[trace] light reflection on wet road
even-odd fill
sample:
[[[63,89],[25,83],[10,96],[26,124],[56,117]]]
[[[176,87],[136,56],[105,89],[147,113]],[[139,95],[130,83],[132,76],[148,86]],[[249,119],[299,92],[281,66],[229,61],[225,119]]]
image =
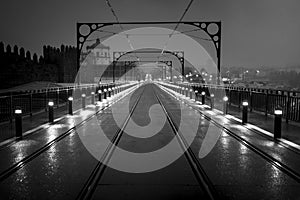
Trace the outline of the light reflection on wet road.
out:
[[[300,197],[299,184],[251,150],[225,133],[222,129],[214,127],[222,132],[212,151],[205,157],[199,160],[216,189],[224,198],[237,199],[289,199]],[[5,180],[0,183],[0,188],[4,196],[13,199],[27,198],[36,199],[74,199],[87,179],[97,162],[83,146],[77,133],[73,132],[67,137],[49,149]],[[156,172],[145,174],[141,176],[119,172],[111,169],[104,175],[104,183],[115,184],[115,188],[111,189],[107,186],[103,186],[105,190],[98,192],[104,197],[117,189],[122,194],[132,194],[128,190],[139,190],[138,183],[145,187],[140,189],[147,191],[147,186],[151,192],[163,190],[176,190],[174,194],[180,190],[185,191],[181,194],[192,193],[196,196],[198,190],[196,181],[192,180],[191,171],[183,157],[172,165]],[[9,166],[21,160],[38,148],[51,141],[59,135],[88,117],[93,113],[95,108],[90,108],[77,116],[69,116],[59,124],[53,125],[48,129],[42,130],[28,138],[0,151],[0,170],[4,170]],[[199,124],[199,128],[196,137],[191,146],[194,154],[198,155],[209,126],[215,126],[202,117]],[[179,104],[166,93],[156,88],[156,90],[170,114],[178,121],[175,108]],[[102,115],[101,123],[112,136],[115,130],[109,122],[110,117],[108,108]],[[225,125],[231,126],[232,129],[247,132],[239,125],[231,125],[230,121],[216,116]],[[135,141],[122,144],[135,151],[141,148]],[[193,117],[195,111],[185,105],[186,117]],[[260,141],[261,146],[273,147],[273,143],[268,141]],[[167,184],[160,186],[156,185],[158,176]],[[284,161],[283,156],[275,152],[272,156]],[[142,101],[154,101],[149,97]],[[167,130],[163,138],[167,139],[168,132]],[[184,182],[179,182],[178,178],[184,178]],[[153,144],[157,145],[157,142],[165,142],[156,140]],[[190,189],[186,189],[190,183]],[[253,137],[254,142],[258,139]],[[177,182],[177,185],[170,182]],[[250,138],[242,135],[246,139]],[[131,181],[133,186],[129,185]]]

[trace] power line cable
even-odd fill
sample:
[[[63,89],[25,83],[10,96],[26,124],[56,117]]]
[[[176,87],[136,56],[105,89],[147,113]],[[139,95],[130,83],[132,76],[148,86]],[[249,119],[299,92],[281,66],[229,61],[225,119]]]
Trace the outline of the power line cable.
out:
[[[179,20],[179,21],[176,25],[172,32],[169,36],[169,37],[162,50],[161,54],[163,54],[165,50],[166,49],[169,42],[171,38],[177,29],[180,23],[183,19],[185,15],[188,11],[194,0],[190,0],[190,1],[183,13],[180,19]]]

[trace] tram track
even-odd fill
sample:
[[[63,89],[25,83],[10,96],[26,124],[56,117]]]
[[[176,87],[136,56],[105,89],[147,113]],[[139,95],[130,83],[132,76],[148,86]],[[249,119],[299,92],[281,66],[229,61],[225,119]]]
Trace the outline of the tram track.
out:
[[[168,121],[171,126],[176,137],[182,149],[185,150],[185,149],[187,150],[183,152],[188,161],[200,185],[204,190],[210,199],[219,199],[219,198],[216,191],[213,186],[213,185],[209,179],[209,178],[201,165],[196,156],[187,143],[183,135],[179,130],[177,125],[174,122],[174,121],[168,112],[161,100],[158,96],[156,92],[154,92],[155,95],[157,100],[162,108],[166,116]]]
[[[144,92],[145,87],[135,102],[133,106],[128,115],[123,123],[121,129],[119,126],[118,128],[105,151],[95,167],[89,177],[82,189],[79,193],[76,199],[91,199],[92,196],[95,191],[96,187],[102,176],[107,166],[106,164],[108,163],[113,154],[115,149],[123,134],[123,130],[124,130],[134,111],[142,96]]]
[[[96,112],[82,121],[66,131],[61,134],[60,135],[36,150],[32,153],[15,163],[5,170],[0,173],[0,182],[4,181],[6,179],[17,171],[22,168],[26,165],[28,164],[40,155],[44,153],[53,146],[64,139],[65,138],[73,133],[75,133],[77,129],[81,127],[87,123],[96,116],[104,110],[109,107],[109,105],[105,105],[107,106],[104,106]],[[101,119],[106,116],[104,115],[100,115]]]
[[[277,159],[276,159],[270,155],[254,145],[242,137],[234,133],[233,131],[226,127],[218,123],[217,121],[210,117],[204,114],[200,109],[195,107],[191,105],[194,110],[195,110],[203,117],[211,123],[223,130],[228,135],[232,137],[236,140],[241,143],[249,149],[256,153],[273,166],[280,170],[293,179],[300,183],[300,174],[289,167],[282,162]],[[174,98],[176,97],[172,94],[170,95]]]
[[[86,183],[80,192],[76,199],[91,199],[101,179],[105,172],[105,170],[110,159],[113,155],[114,151],[120,140],[128,122],[139,102],[142,95],[143,95],[144,89],[143,91],[134,104],[128,115],[121,128],[118,128],[110,144],[107,148],[102,157],[90,175]],[[167,111],[162,102],[157,95],[153,86],[152,89],[158,102],[161,106],[166,116],[168,122],[180,146],[185,153],[184,154],[201,188],[209,199],[218,199],[217,194],[204,171],[193,152],[188,146],[182,134],[178,132],[178,128],[173,121],[173,120]]]

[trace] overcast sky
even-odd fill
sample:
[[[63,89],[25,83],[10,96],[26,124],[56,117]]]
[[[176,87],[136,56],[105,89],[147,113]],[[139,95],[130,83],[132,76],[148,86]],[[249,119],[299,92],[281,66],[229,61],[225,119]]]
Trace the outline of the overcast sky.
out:
[[[223,22],[222,33],[222,65],[229,66],[280,66],[300,64],[300,0],[294,0],[195,0],[184,19],[185,21],[210,20],[220,20]],[[75,25],[77,21],[93,22],[95,21],[99,22],[116,21],[106,4],[104,0],[7,0],[3,0],[0,4],[1,9],[0,16],[1,25],[0,40],[7,44],[22,46],[26,49],[41,54],[43,44],[49,44],[56,47],[62,44],[75,45],[76,38]],[[115,11],[121,21],[174,21],[178,20],[189,2],[189,0],[110,0]]]

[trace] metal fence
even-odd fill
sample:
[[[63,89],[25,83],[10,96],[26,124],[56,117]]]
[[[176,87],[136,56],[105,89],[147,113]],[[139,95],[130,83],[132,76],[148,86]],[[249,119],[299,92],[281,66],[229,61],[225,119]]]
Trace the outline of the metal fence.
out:
[[[4,96],[0,96],[0,122],[8,121],[12,121],[14,118],[14,110],[21,107],[23,115],[32,115],[37,112],[46,111],[50,100],[54,101],[55,106],[58,107],[65,105],[68,101],[68,97],[72,96],[76,100],[80,98],[82,93],[86,94],[86,96],[90,96],[92,91],[96,93],[98,89],[102,89],[119,85],[122,83],[115,84],[111,83],[110,84],[94,85],[84,85],[71,87],[57,88],[51,88],[46,90],[32,91],[23,94]]]
[[[197,84],[179,83],[172,83],[181,87],[186,87],[191,88],[195,91],[197,89],[199,94],[203,91],[205,91],[207,100],[210,98],[210,94],[214,94],[216,98],[221,99],[225,95],[229,98],[228,101],[229,105],[234,106],[240,108],[243,101],[248,101],[250,111],[257,111],[262,112],[266,115],[270,114],[273,115],[275,109],[283,109],[283,118],[285,118],[286,122],[290,121],[300,122],[300,92],[292,91],[267,89],[251,88],[246,88],[225,86],[215,85]]]

